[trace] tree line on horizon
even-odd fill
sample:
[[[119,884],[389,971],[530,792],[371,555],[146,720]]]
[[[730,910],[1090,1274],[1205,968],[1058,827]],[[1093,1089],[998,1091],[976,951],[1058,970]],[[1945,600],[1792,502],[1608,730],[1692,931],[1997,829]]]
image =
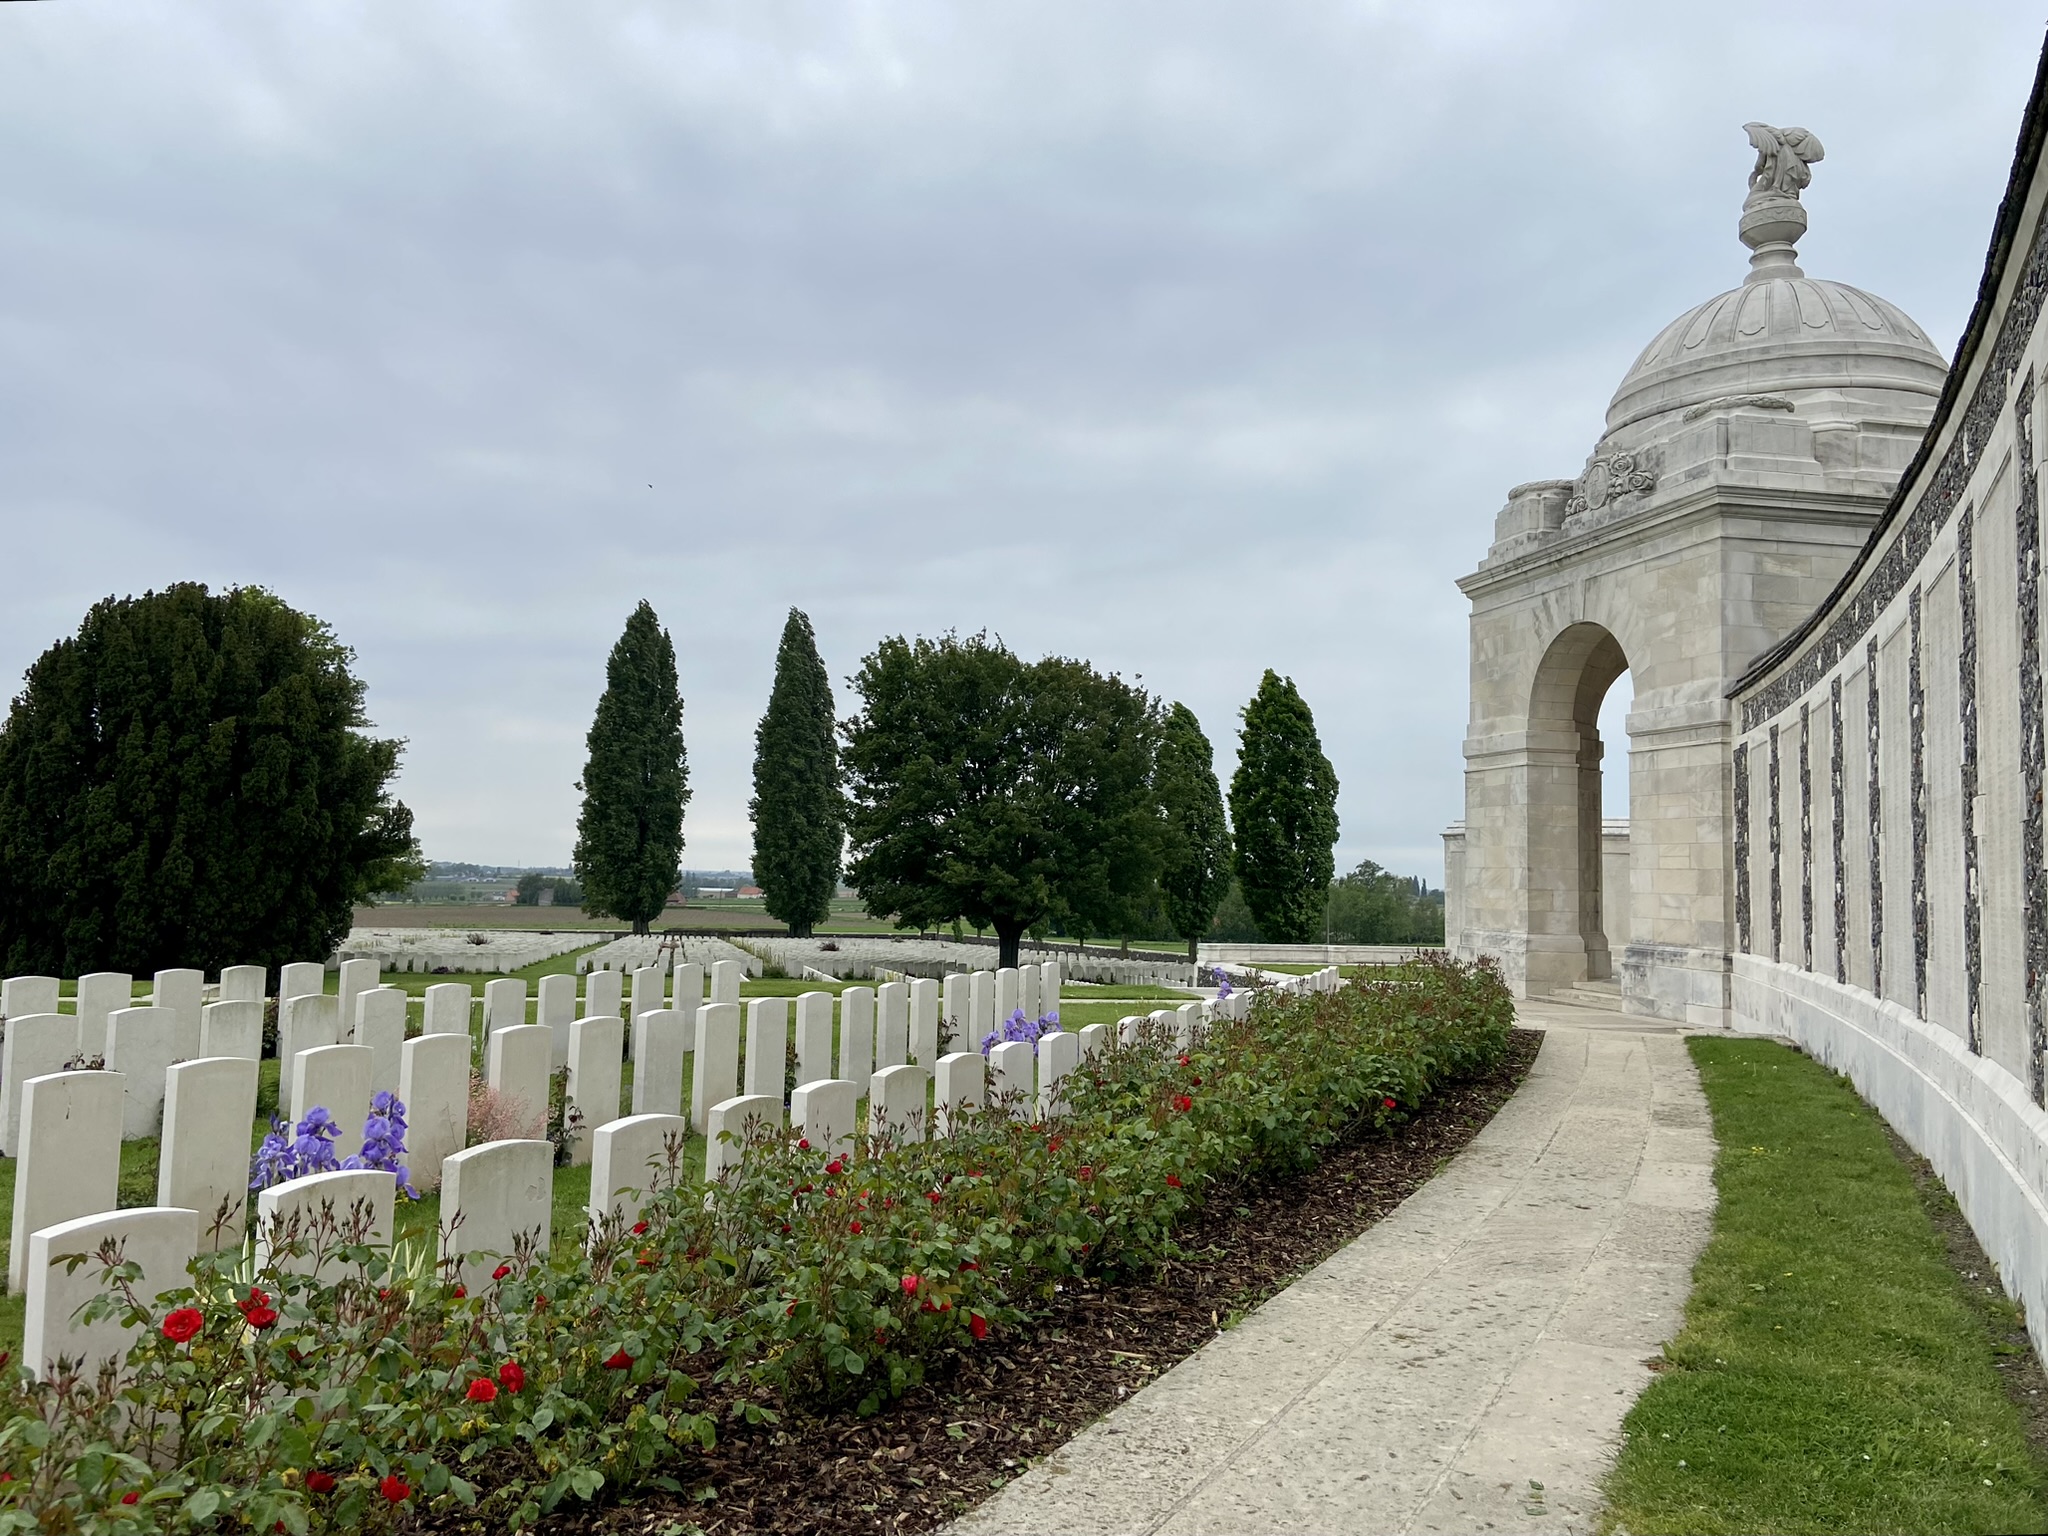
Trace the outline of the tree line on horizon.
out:
[[[1192,711],[1072,657],[1025,661],[989,635],[883,639],[850,680],[859,707],[842,721],[808,616],[793,607],[784,626],[768,703],[756,731],[753,792],[754,870],[768,913],[802,936],[824,922],[843,877],[873,915],[924,930],[964,924],[996,933],[1003,964],[1015,964],[1022,937],[1181,938],[1256,936],[1273,941],[1425,942],[1441,937],[1441,895],[1366,864],[1333,881],[1337,781],[1298,689],[1269,668],[1242,713],[1238,764],[1225,797],[1209,741]],[[352,656],[326,626],[260,589],[183,585],[94,605],[77,633],[38,657],[0,732],[0,965],[59,974],[285,960],[329,952],[346,936],[356,902],[412,884],[426,873],[408,809],[390,794],[403,742],[372,737]],[[678,884],[690,787],[675,646],[643,600],[613,646],[587,738],[572,880],[534,876],[521,885],[646,930]]]

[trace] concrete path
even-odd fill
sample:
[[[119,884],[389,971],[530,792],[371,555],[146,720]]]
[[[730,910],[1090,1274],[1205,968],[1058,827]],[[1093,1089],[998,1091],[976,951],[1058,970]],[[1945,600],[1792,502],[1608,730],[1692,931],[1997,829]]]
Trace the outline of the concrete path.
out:
[[[952,1526],[961,1536],[1123,1533],[1578,1532],[1592,1529],[1623,1415],[1651,1376],[1645,1363],[1677,1328],[1694,1263],[1711,1224],[1713,1143],[1704,1099],[1680,1036],[1616,1014],[1547,1004],[1522,1009],[1523,1019],[1550,1032],[1523,1088],[1464,1152],[1392,1215]]]

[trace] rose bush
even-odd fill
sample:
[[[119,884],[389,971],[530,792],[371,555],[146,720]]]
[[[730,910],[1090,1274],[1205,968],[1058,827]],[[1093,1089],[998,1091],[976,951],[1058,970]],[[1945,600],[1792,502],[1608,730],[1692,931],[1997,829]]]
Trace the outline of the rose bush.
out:
[[[369,1243],[366,1212],[332,1212],[282,1243],[278,1261],[251,1277],[240,1254],[201,1257],[186,1288],[159,1298],[137,1295],[138,1270],[110,1250],[95,1257],[107,1284],[88,1310],[121,1317],[136,1333],[122,1369],[36,1382],[17,1371],[0,1411],[0,1532],[390,1531],[428,1520],[495,1531],[527,1525],[563,1503],[650,1486],[687,1487],[693,1450],[711,1446],[722,1422],[770,1423],[783,1412],[873,1412],[920,1381],[933,1364],[1026,1320],[1064,1276],[1142,1272],[1175,1252],[1172,1233],[1193,1206],[1246,1181],[1298,1173],[1341,1137],[1410,1112],[1446,1083],[1491,1070],[1505,1052],[1513,1006],[1491,970],[1426,960],[1323,995],[1262,994],[1246,1020],[1217,1022],[1186,1051],[1154,1031],[1082,1063],[1055,1118],[1037,1125],[993,1107],[940,1140],[814,1148],[789,1135],[762,1136],[710,1195],[682,1175],[674,1146],[636,1220],[601,1223],[584,1245],[561,1233],[549,1252],[516,1251],[473,1296],[443,1267]]]

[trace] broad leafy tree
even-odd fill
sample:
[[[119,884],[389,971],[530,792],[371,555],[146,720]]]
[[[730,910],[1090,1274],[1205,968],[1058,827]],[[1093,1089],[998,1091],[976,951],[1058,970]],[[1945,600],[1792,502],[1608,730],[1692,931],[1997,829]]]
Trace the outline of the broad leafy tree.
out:
[[[770,699],[757,729],[753,798],[749,806],[754,828],[753,873],[764,893],[766,913],[785,923],[793,935],[806,938],[828,916],[841,871],[844,823],[832,689],[807,615],[792,607],[783,632]]]
[[[1236,842],[1235,869],[1246,902],[1266,942],[1299,943],[1319,941],[1334,867],[1333,851],[1338,832],[1336,775],[1320,746],[1312,714],[1292,682],[1267,669],[1258,692],[1244,709],[1239,761],[1231,786],[1230,807]]]
[[[663,909],[678,880],[684,810],[689,797],[682,725],[683,708],[673,644],[644,599],[631,615],[607,662],[607,680],[587,737],[588,758],[579,787],[584,795],[573,861],[587,911],[628,921],[641,934]]]
[[[1443,943],[1444,936],[1443,892],[1430,890],[1423,880],[1391,874],[1369,859],[1331,884],[1325,926],[1331,940],[1337,943],[1390,945]]]
[[[1160,889],[1168,922],[1188,942],[1190,963],[1197,961],[1199,941],[1206,935],[1231,883],[1231,842],[1221,788],[1213,767],[1213,751],[1195,715],[1184,705],[1176,702],[1166,714],[1157,759],[1155,786],[1164,819]]]
[[[1054,657],[1028,664],[985,636],[886,640],[865,660],[855,680],[862,709],[843,729],[852,879],[871,914],[892,915],[904,927],[939,928],[958,919],[996,931],[1002,965],[1016,965],[1021,936],[1040,921],[1105,932],[1157,882],[1161,833],[1152,779],[1159,724],[1157,705],[1141,690],[1074,660]]]
[[[364,685],[350,672],[353,656],[324,624],[258,588],[209,589],[189,582],[138,597],[103,600],[90,610],[75,637],[58,642],[35,661],[0,733],[0,963],[7,971],[58,974],[288,962],[328,956],[346,934],[358,899],[404,887],[424,875],[408,809],[388,794],[403,743],[368,735]]]

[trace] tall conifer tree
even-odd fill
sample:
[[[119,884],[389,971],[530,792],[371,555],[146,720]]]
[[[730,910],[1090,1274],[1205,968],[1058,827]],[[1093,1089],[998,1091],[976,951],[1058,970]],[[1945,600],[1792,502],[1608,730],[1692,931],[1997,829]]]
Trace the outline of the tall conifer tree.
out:
[[[1207,933],[1231,881],[1231,842],[1220,785],[1213,768],[1213,752],[1196,716],[1184,705],[1176,702],[1165,717],[1154,779],[1164,818],[1163,860],[1160,885],[1167,919],[1188,942],[1190,963],[1197,961],[1200,938]]]
[[[1312,715],[1292,682],[1267,669],[1258,692],[1244,709],[1239,762],[1231,787],[1230,804],[1236,839],[1235,865],[1242,892],[1263,937],[1267,942],[1302,943],[1319,939],[1334,869],[1333,851],[1338,832],[1336,775],[1319,742]]]
[[[806,937],[828,916],[841,871],[845,814],[840,784],[833,695],[808,616],[792,607],[782,636],[769,703],[757,729],[753,797],[749,807],[754,827],[753,874],[764,893],[766,912],[787,925],[794,936]]]
[[[575,872],[583,885],[585,910],[631,922],[635,933],[643,933],[662,910],[679,877],[683,813],[689,797],[678,676],[673,644],[644,599],[631,615],[607,662],[607,681],[587,737],[588,759],[579,787],[584,793],[574,857]]]

